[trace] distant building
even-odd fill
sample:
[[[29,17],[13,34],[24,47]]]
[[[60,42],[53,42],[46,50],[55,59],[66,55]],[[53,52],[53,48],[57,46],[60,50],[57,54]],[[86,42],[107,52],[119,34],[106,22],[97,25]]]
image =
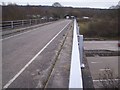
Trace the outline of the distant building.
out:
[[[71,16],[71,19],[75,19],[75,17],[73,16]]]
[[[59,2],[55,2],[55,4],[54,2],[52,6],[55,7],[62,7],[62,6]]]

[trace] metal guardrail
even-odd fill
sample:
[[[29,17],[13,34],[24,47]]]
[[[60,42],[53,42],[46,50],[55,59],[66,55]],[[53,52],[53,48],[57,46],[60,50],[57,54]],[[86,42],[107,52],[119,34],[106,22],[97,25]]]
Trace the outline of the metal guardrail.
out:
[[[11,28],[12,29],[18,27],[28,26],[42,23],[53,21],[55,21],[55,19],[31,19],[27,20],[21,20],[7,21],[2,21],[2,27],[1,25],[2,29],[7,29]]]
[[[74,19],[74,24],[73,39],[72,53],[71,60],[71,67],[70,72],[69,87],[70,89],[75,88],[80,88],[78,89],[83,90],[83,86],[82,75],[81,68],[84,67],[83,60],[82,62],[83,58],[83,54],[82,56],[83,52],[83,43],[82,45],[83,41],[83,35],[79,35],[79,29],[78,25],[76,21],[76,19]]]

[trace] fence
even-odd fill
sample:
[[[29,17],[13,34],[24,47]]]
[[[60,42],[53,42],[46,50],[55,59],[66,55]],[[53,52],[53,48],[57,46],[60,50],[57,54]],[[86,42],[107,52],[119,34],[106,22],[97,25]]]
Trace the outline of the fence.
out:
[[[22,27],[32,25],[43,23],[53,21],[55,21],[55,19],[30,19],[28,20],[21,20],[7,21],[2,21],[2,29],[10,29],[11,28],[12,29],[18,27]]]
[[[82,56],[83,52],[83,35],[79,35],[79,28],[77,23],[75,19],[74,21],[74,25],[73,38],[72,54],[71,59],[71,63],[70,76],[69,87],[70,89],[75,88],[79,88],[81,90],[83,89],[83,85],[82,76],[81,68],[85,67],[84,66],[82,59],[83,61],[83,54]]]

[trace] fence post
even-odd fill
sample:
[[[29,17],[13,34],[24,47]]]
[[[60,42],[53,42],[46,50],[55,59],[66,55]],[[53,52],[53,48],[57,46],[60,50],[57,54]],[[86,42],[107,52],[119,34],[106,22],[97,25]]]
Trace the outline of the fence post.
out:
[[[22,26],[24,26],[24,20],[20,21],[22,22]]]
[[[30,21],[30,26],[32,23],[31,22],[31,18]]]
[[[14,21],[11,21],[11,28],[14,28]]]
[[[37,24],[37,19],[35,19],[35,24]]]
[[[41,23],[41,19],[39,19],[39,23]]]

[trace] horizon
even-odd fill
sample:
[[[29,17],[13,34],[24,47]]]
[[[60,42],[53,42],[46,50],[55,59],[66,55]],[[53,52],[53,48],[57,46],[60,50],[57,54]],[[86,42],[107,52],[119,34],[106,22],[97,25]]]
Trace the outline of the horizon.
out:
[[[108,8],[100,8],[88,7],[77,7],[67,6],[63,6],[61,7],[57,7],[60,8],[75,8],[88,9],[110,9]],[[38,6],[45,7],[55,7],[51,5],[29,5],[31,4],[22,5],[14,3],[15,4],[18,6],[33,6],[40,7]],[[1,5],[4,6],[9,6],[7,5]]]
[[[24,5],[22,6],[26,5],[30,5],[39,6],[37,5],[41,6],[39,5],[44,6],[52,6],[53,3],[58,2],[64,7],[68,7],[79,8],[93,8],[104,9],[108,9],[112,6],[116,6],[118,4],[119,0],[114,0],[110,1],[106,0],[107,1],[101,0],[100,1],[96,0],[92,1],[94,0],[85,1],[87,0],[82,1],[84,0],[79,1],[81,0],[77,1],[79,0],[70,1],[72,0],[65,1],[67,0],[62,1],[64,0],[59,1],[61,0],[54,1],[54,0],[49,1],[47,0],[42,1],[34,0],[29,1],[27,0],[26,1],[20,0],[22,1],[16,0],[9,0],[11,1],[7,0],[3,0],[5,1],[1,1],[0,2],[2,6],[3,2],[4,2],[5,5],[7,5],[11,3],[14,3],[18,5]]]

